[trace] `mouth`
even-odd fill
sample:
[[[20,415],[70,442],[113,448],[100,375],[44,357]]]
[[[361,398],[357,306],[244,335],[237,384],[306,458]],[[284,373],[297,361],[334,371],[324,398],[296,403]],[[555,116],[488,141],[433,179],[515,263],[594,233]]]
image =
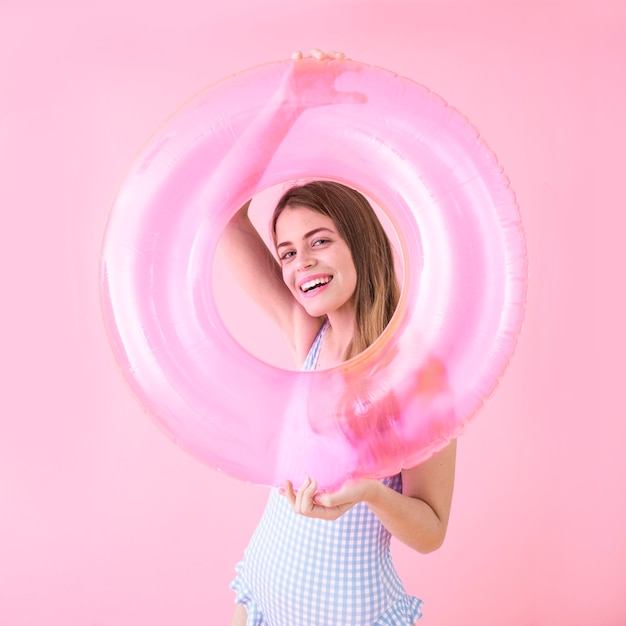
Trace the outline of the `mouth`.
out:
[[[318,289],[326,285],[332,280],[333,276],[329,275],[325,276],[321,276],[313,278],[302,283],[299,287],[300,291],[307,294],[311,294]]]

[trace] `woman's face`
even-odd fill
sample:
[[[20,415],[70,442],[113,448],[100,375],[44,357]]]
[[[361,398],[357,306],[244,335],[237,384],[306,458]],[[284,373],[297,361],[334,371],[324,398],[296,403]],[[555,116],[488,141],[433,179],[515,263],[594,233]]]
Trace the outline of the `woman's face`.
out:
[[[354,314],[354,297],[357,281],[357,275],[351,252],[346,242],[340,235],[332,219],[308,207],[285,207],[276,223],[276,246],[284,281],[296,300],[303,306],[309,315],[316,317],[337,312]]]

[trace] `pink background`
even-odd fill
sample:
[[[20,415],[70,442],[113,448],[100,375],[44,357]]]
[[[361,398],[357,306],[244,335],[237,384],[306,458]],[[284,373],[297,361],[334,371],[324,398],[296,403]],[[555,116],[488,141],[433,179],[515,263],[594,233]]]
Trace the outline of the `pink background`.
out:
[[[361,61],[386,67],[429,86],[469,117],[498,155],[516,191],[526,227],[531,268],[527,317],[518,350],[498,390],[460,443],[456,494],[448,539],[441,551],[425,557],[395,545],[396,562],[409,590],[426,599],[426,625],[626,625],[626,461],[624,196],[626,4],[617,1],[327,0],[232,0],[228,2],[111,0],[104,2],[5,0],[0,5],[0,244],[2,406],[0,412],[0,625],[110,626],[228,624],[232,610],[228,581],[263,507],[266,491],[222,476],[198,463],[163,436],[134,400],[114,363],[101,323],[98,292],[98,255],[107,213],[130,160],[158,124],[194,92],[231,73],[288,56],[294,48],[339,48]]]

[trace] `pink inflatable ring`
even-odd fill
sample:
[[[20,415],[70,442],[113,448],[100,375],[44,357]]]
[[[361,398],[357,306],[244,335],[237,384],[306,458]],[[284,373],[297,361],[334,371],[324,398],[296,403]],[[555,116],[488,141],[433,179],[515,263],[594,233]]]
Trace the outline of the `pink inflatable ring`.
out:
[[[260,138],[257,148],[265,172],[256,177],[241,170],[236,187],[220,175],[223,158],[237,154],[239,139],[273,98],[293,63],[309,62],[291,60],[261,66],[229,78],[203,91],[165,123],[137,157],[119,192],[108,222],[102,253],[101,273],[103,313],[108,334],[122,371],[143,404],[174,441],[202,461],[233,476],[259,484],[278,485],[288,478],[298,485],[307,476],[315,476],[321,488],[335,488],[349,477],[390,475],[427,458],[459,434],[496,385],[514,349],[523,316],[526,287],[525,243],[514,196],[495,158],[466,119],[426,88],[385,70],[348,60],[325,61],[337,91],[363,95],[362,100],[311,107],[298,118],[269,162]],[[211,278],[217,242],[226,223],[247,199],[276,184],[303,178],[333,179],[358,189],[386,211],[400,238],[404,267],[401,302],[391,324],[377,342],[358,357],[335,369],[312,372],[283,371],[252,356],[230,336],[215,306]]]

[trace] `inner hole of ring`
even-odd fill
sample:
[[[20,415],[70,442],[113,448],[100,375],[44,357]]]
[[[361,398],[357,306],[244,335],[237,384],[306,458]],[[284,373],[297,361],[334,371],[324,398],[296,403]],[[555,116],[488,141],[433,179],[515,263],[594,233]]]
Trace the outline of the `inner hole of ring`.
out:
[[[296,364],[293,356],[283,335],[266,313],[256,304],[237,281],[229,266],[229,260],[218,254],[215,258],[212,271],[212,289],[215,306],[224,326],[235,342],[251,355],[272,366],[282,369],[296,371],[300,369],[300,364]],[[275,206],[286,189],[302,181],[288,181],[268,188],[253,197],[248,214],[252,223],[274,256],[275,252],[270,231],[270,221]],[[402,290],[405,261],[401,240],[388,214],[368,195],[354,185],[350,185],[357,189],[368,199],[387,234],[393,249],[396,274],[399,286]]]

